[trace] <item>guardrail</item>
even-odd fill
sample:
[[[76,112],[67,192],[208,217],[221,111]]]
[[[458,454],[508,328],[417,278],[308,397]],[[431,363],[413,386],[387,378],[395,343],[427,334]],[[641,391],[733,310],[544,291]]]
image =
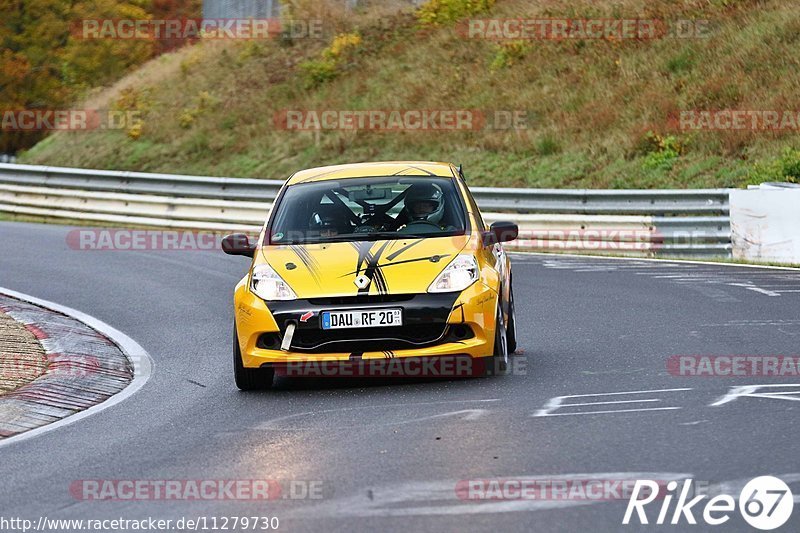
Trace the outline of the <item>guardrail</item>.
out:
[[[677,190],[586,190],[471,187],[472,191],[487,220],[510,219],[520,224],[521,238],[509,248],[555,250],[594,250],[636,255],[731,256],[729,189]],[[220,231],[255,231],[260,228],[283,181],[109,171],[9,164],[0,164],[0,212],[88,222]]]

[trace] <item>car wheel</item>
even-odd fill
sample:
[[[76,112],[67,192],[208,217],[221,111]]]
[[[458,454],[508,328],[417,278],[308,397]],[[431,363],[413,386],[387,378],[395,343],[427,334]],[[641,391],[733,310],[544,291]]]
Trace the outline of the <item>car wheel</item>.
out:
[[[247,391],[254,390],[262,390],[271,388],[274,376],[274,369],[270,368],[244,368],[241,353],[235,326],[234,324],[233,339],[233,352],[234,374],[236,386],[241,390]]]
[[[494,342],[493,355],[487,359],[486,376],[500,375],[506,375],[508,368],[508,341],[506,328],[503,322],[502,306],[498,305],[498,312],[496,318],[495,338]]]
[[[509,315],[507,331],[507,349],[509,354],[515,353],[517,348],[517,336],[515,316],[515,310],[513,292],[513,287],[511,287],[509,293]]]

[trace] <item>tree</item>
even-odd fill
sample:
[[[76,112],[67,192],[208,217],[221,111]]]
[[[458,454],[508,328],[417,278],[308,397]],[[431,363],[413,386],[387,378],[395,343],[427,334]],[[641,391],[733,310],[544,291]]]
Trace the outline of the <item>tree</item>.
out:
[[[202,6],[199,0],[0,0],[0,112],[27,110],[63,109],[82,97],[89,89],[109,84],[117,80],[133,68],[162,52],[186,43],[107,38],[87,39],[82,31],[84,20],[136,20],[182,18],[200,18]],[[0,152],[12,152],[32,146],[46,132],[19,132],[0,130]]]

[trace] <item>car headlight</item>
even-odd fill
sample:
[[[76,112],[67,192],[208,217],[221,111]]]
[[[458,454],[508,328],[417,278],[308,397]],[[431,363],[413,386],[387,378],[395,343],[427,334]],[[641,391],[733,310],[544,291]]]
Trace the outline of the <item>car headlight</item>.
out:
[[[271,301],[278,300],[295,300],[297,297],[295,293],[287,283],[267,264],[262,264],[256,266],[253,270],[251,281],[251,291],[258,296],[265,300]]]
[[[451,292],[462,291],[479,279],[479,269],[477,261],[473,255],[467,254],[460,254],[442,271],[428,288],[428,292]]]

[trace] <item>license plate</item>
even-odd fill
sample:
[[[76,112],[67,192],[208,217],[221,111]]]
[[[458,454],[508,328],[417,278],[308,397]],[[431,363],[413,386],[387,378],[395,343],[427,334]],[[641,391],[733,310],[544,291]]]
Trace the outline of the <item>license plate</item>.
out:
[[[372,327],[379,327],[402,326],[402,309],[398,308],[391,308],[389,309],[361,310],[339,311],[325,311],[321,313],[322,323],[322,329],[338,329]]]

